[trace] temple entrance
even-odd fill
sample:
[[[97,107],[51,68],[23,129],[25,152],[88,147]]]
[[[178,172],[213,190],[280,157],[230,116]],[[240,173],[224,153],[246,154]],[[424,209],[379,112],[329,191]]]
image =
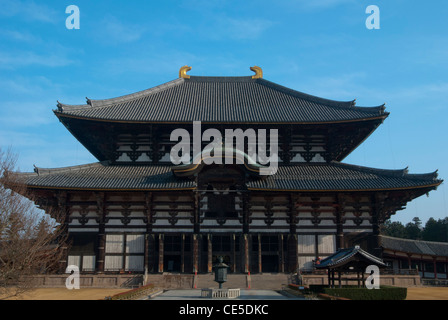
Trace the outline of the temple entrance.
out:
[[[279,256],[277,255],[262,255],[261,259],[262,261],[262,272],[268,272],[275,273],[279,272]]]
[[[234,257],[233,259],[234,253],[232,249],[232,243],[230,235],[213,235],[212,240],[212,264],[215,264],[219,256],[223,256],[223,262],[229,266],[228,272],[236,272],[233,269]]]
[[[181,257],[178,255],[165,255],[164,258],[164,272],[181,272]]]

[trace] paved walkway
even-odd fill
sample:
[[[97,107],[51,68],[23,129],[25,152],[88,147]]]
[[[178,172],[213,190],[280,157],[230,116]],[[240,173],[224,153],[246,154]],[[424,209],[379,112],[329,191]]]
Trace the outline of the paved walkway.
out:
[[[251,290],[241,289],[240,297],[237,298],[227,299],[226,298],[220,299],[215,298],[211,300],[288,300],[292,299],[297,300],[305,300],[305,298],[288,295],[283,295],[273,290]],[[193,289],[189,290],[185,289],[186,290],[169,290],[157,296],[152,298],[151,300],[207,300],[209,299],[201,297],[201,289]]]

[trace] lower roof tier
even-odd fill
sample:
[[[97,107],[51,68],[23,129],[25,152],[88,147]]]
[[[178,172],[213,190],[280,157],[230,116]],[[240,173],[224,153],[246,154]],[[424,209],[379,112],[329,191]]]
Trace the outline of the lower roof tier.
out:
[[[437,173],[419,174],[409,174],[407,169],[397,170],[389,170],[377,169],[335,162],[321,164],[304,164],[279,167],[277,173],[264,179],[256,178],[246,178],[245,187],[249,190],[272,191],[307,191],[311,192],[340,191],[369,191],[415,189],[424,188],[435,188],[443,182],[437,178]],[[197,188],[195,180],[176,177],[172,172],[173,166],[155,165],[110,165],[104,162],[54,169],[46,169],[36,168],[34,173],[19,173],[28,188],[39,189],[95,190],[110,191],[124,190],[131,191],[154,190],[193,190]]]

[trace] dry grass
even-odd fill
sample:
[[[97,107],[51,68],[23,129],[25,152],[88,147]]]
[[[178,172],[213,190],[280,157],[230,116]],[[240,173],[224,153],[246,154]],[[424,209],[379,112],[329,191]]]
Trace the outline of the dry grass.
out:
[[[127,289],[118,289],[96,288],[85,288],[69,290],[65,288],[39,288],[32,291],[26,293],[17,297],[12,298],[11,300],[103,300],[106,296],[110,296],[127,291]]]
[[[448,287],[412,287],[407,289],[407,299],[405,300],[448,300]]]

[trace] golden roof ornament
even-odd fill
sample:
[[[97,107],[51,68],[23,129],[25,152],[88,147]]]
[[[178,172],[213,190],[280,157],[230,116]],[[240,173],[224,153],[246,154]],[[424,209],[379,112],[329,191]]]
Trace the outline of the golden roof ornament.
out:
[[[264,77],[263,76],[263,72],[261,68],[262,67],[256,66],[252,66],[254,67],[250,67],[250,71],[251,70],[255,72],[255,75],[252,76],[252,79],[256,79]]]
[[[183,78],[188,79],[190,78],[190,76],[186,74],[186,73],[192,69],[192,67],[185,65],[186,66],[182,66],[179,71],[179,78]]]

